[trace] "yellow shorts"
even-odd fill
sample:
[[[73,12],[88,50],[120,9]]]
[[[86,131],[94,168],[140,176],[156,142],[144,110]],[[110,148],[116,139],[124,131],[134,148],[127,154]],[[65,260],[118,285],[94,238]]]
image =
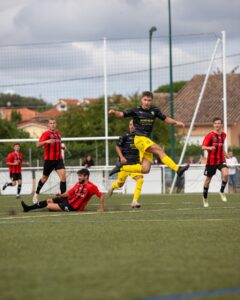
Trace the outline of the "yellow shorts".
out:
[[[153,162],[153,154],[149,152],[147,152],[147,149],[151,146],[155,144],[152,140],[147,137],[143,136],[135,136],[134,141],[134,143],[137,149],[139,150],[140,162],[142,162],[143,157],[151,162]]]
[[[141,173],[132,173],[124,171],[120,171],[118,174],[117,181],[123,184],[124,184],[128,176],[129,176],[133,179],[137,176],[139,176],[143,177],[143,174]]]

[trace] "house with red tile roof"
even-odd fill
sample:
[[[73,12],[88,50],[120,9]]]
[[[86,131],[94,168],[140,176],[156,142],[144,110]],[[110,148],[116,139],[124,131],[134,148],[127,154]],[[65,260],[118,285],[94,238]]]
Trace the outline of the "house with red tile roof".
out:
[[[203,139],[206,134],[213,130],[212,121],[214,117],[219,117],[223,119],[223,87],[222,74],[217,74],[215,75],[210,75],[206,87],[190,139],[190,143],[201,144]],[[174,96],[174,118],[183,121],[186,125],[185,135],[190,125],[203,84],[206,75],[196,75]],[[228,142],[228,146],[235,146],[240,147],[240,74],[227,74],[227,118],[228,126],[227,130]],[[154,96],[156,105],[166,114],[169,116],[170,106],[169,94],[163,95],[156,93]]]

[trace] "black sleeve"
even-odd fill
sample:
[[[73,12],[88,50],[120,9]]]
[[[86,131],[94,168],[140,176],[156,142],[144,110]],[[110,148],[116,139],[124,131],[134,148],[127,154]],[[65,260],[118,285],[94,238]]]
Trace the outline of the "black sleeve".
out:
[[[159,108],[156,107],[154,110],[155,110],[155,113],[156,117],[164,121],[166,119],[166,115],[161,112]]]
[[[123,112],[123,116],[126,117],[133,117],[135,115],[134,111],[135,113],[134,108],[130,108],[132,109],[128,109]]]
[[[124,147],[123,146],[126,140],[126,133],[124,134],[116,141],[116,145],[120,147]]]

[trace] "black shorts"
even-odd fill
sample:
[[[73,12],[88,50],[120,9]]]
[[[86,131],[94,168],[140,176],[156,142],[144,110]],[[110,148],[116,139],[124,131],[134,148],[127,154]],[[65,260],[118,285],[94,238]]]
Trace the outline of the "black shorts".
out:
[[[64,211],[74,211],[74,209],[69,203],[67,199],[68,198],[63,198],[57,197],[52,199],[54,203],[58,204],[59,207]]]
[[[217,170],[221,171],[223,168],[227,168],[227,167],[226,163],[221,163],[223,164],[211,165],[206,165],[204,173],[204,175],[208,177],[213,177],[211,176],[215,175]]]
[[[50,175],[53,170],[65,169],[65,167],[62,159],[60,160],[45,160],[44,162],[43,175],[48,176]]]
[[[22,180],[22,174],[20,173],[10,173],[10,177],[12,181]]]

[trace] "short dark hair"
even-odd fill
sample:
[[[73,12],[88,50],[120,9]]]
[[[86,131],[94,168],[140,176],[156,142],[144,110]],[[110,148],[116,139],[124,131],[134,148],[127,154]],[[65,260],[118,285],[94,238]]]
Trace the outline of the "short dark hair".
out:
[[[222,124],[223,122],[223,121],[220,117],[216,117],[213,119],[213,123],[217,121],[221,121]]]
[[[153,99],[153,93],[149,91],[144,91],[142,94],[142,98],[145,97],[151,97],[149,98]]]
[[[88,169],[87,168],[83,168],[81,169],[76,173],[79,175],[89,176],[87,177],[89,178],[90,173]]]
[[[19,145],[20,147],[20,143],[15,143],[14,146]]]

